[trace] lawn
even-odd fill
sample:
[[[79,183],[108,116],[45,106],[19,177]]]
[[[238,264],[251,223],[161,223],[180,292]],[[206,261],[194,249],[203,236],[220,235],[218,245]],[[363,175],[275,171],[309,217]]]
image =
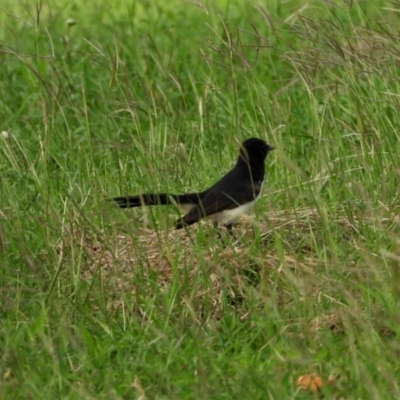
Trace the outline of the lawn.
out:
[[[80,1],[34,2],[3,0],[0,6],[0,350],[0,399],[310,399],[400,399],[400,44],[399,40],[400,4],[387,1],[354,2],[309,0],[153,1]],[[258,136],[277,148],[266,160],[266,176],[262,196],[250,213],[236,224],[233,237],[205,222],[178,231],[173,228],[178,212],[173,206],[119,210],[107,197],[152,192],[181,193],[206,189],[233,166],[242,140]],[[310,378],[323,381],[318,391],[306,383]]]

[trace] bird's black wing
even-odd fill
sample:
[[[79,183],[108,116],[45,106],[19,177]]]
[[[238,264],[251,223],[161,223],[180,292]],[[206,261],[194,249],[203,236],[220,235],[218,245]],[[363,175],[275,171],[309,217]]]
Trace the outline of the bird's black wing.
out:
[[[197,222],[202,218],[228,210],[232,210],[240,206],[254,201],[260,193],[262,184],[260,183],[248,181],[246,182],[242,182],[234,187],[224,191],[211,191],[202,199],[200,203],[195,206],[183,217],[176,222],[176,228],[179,229],[184,226],[191,225]]]

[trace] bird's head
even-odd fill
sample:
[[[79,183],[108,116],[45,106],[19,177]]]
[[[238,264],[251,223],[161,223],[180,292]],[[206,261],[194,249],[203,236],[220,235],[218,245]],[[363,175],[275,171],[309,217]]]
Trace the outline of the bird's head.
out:
[[[270,145],[262,139],[256,138],[250,138],[246,140],[241,144],[240,152],[240,156],[246,163],[250,164],[258,163],[262,162],[262,164],[270,151],[274,150],[274,147]]]

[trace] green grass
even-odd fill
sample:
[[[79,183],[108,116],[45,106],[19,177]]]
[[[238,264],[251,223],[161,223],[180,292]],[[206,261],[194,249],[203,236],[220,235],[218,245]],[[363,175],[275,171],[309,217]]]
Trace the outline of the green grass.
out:
[[[283,399],[315,397],[295,384],[300,376],[312,373],[335,380],[332,386],[325,384],[319,396],[338,399],[400,399],[400,243],[399,239],[400,161],[399,7],[390,1],[363,2],[277,1],[161,2],[44,2],[41,9],[28,2],[3,1],[0,10],[0,312],[0,399]],[[107,196],[155,191],[180,192],[204,189],[231,167],[242,139],[260,136],[278,148],[266,161],[268,174],[263,194],[247,221],[238,225],[235,239],[219,241],[214,229],[205,222],[184,232],[172,230],[177,214],[172,208],[118,211],[104,200]]]

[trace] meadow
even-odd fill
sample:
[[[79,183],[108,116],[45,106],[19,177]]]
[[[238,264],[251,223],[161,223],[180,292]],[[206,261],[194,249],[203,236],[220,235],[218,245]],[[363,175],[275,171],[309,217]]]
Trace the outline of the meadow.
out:
[[[245,0],[207,1],[76,1],[39,2],[3,0],[0,7],[0,399],[376,399],[400,399],[400,81],[400,3],[390,1]],[[106,199],[110,196],[156,192],[181,193],[206,189],[233,166],[242,140],[258,136],[277,148],[266,160],[267,173],[262,195],[250,213],[235,225],[233,238],[206,222],[178,231],[172,226],[178,215],[173,206],[119,210]],[[322,381],[319,391],[306,383],[309,376]]]

